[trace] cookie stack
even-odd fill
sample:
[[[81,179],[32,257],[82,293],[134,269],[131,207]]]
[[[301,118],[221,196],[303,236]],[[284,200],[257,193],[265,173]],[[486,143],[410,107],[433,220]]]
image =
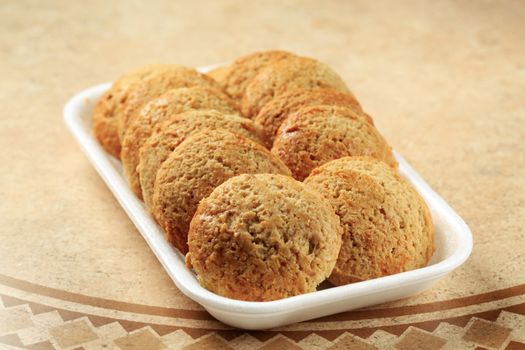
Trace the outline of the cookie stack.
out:
[[[204,287],[222,296],[249,301],[269,301],[314,291],[326,279],[336,286],[384,276],[425,266],[433,254],[433,228],[429,211],[424,201],[405,179],[397,174],[397,164],[390,147],[344,82],[330,67],[316,60],[281,51],[265,51],[241,57],[228,66],[215,69],[206,75],[181,65],[150,65],[125,74],[98,101],[93,117],[94,133],[105,150],[122,161],[124,173],[133,192],[143,200],[147,209],[163,229],[167,240],[182,253]]]

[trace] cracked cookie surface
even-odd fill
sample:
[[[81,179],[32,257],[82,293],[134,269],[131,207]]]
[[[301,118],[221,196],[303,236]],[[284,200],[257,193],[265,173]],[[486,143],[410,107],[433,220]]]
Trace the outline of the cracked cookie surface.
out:
[[[341,285],[393,274],[426,266],[433,253],[434,230],[429,210],[425,202],[412,186],[394,170],[382,162],[368,157],[345,157],[328,163],[314,170],[304,182],[306,186],[316,191],[330,201],[340,219],[343,230],[343,242],[336,265],[329,279],[334,285]]]
[[[357,113],[350,108],[337,106],[312,106],[302,108],[287,118],[280,126],[271,151],[281,159],[291,170],[295,179],[302,180],[315,168],[331,160],[347,156],[370,156],[381,160],[393,167],[397,167],[397,163],[388,144],[378,131],[368,120],[365,115]]]
[[[310,190],[303,184],[287,176],[268,174],[245,174],[230,179],[218,187],[201,202],[190,226],[189,237],[189,253],[186,258],[188,266],[193,267],[201,284],[210,291],[229,298],[253,301],[268,301],[311,292],[332,272],[341,243],[341,228],[339,220],[328,202],[315,192]]]
[[[152,133],[155,126],[171,118],[180,113],[193,110],[216,110],[228,114],[238,114],[238,110],[234,102],[225,94],[219,89],[210,87],[197,85],[197,86],[178,88],[170,90],[160,96],[148,102],[140,111],[138,115],[130,124],[125,133],[122,143],[121,158],[124,171],[133,192],[140,197],[142,193],[137,168],[139,161],[139,153],[141,148]]]
[[[276,157],[261,145],[241,135],[223,130],[202,130],[187,138],[174,150],[162,164],[158,171],[154,186],[152,213],[165,232],[167,239],[183,253],[187,253],[187,235],[190,222],[200,201],[207,196],[219,185],[231,177],[245,173],[273,173],[290,175],[289,169]]]
[[[266,138],[264,133],[260,127],[251,120],[237,115],[223,114],[215,110],[194,110],[175,115],[161,123],[157,125],[149,138],[145,142],[140,150],[139,159],[137,170],[141,187],[142,195],[147,208],[151,210],[155,181],[158,170],[174,149],[193,133],[197,131],[206,129],[211,130],[224,130],[236,133],[246,137],[262,145],[266,144]]]

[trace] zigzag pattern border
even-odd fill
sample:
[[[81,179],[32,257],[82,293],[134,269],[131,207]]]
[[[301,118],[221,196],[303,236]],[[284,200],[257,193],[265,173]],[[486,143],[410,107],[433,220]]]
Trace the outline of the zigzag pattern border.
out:
[[[22,299],[0,293],[4,311],[26,306],[32,316],[57,313],[64,325],[82,321],[95,332],[105,326],[118,324],[127,336],[144,335],[150,338],[163,339],[182,332],[187,336],[183,345],[189,347],[199,344],[199,348],[235,348],[240,339],[248,337],[262,349],[283,346],[305,349],[312,348],[308,344],[313,335],[315,342],[325,344],[316,348],[329,348],[351,342],[354,346],[359,345],[363,348],[373,349],[385,339],[390,339],[391,344],[402,344],[406,340],[415,341],[425,338],[429,344],[433,342],[441,348],[452,341],[457,345],[468,345],[485,346],[492,349],[519,349],[522,345],[525,349],[525,303],[510,306],[498,309],[451,318],[390,326],[314,331],[266,331],[218,330],[204,329],[138,322],[123,319],[94,315],[62,309]],[[23,348],[40,350],[65,349],[55,340],[47,340],[26,345],[15,331],[0,336],[0,344]],[[507,334],[499,346],[490,346],[490,340],[469,339],[467,336],[473,324],[487,325],[488,332],[494,329]],[[442,335],[441,329],[451,328],[464,335],[456,339],[448,339]],[[513,323],[503,322],[508,318],[521,320]]]

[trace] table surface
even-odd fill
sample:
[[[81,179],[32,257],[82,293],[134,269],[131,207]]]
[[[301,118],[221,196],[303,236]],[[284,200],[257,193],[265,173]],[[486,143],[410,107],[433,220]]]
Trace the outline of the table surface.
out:
[[[260,2],[106,1],[71,2],[5,1],[0,2],[0,196],[0,345],[44,349],[119,347],[125,349],[166,347],[204,349],[301,348],[308,349],[345,348],[353,344],[357,349],[392,348],[408,349],[422,343],[427,348],[515,348],[525,341],[525,88],[525,3],[521,1],[492,2],[488,1],[363,1],[301,2],[292,0]],[[65,127],[62,118],[63,103],[78,90],[114,79],[127,70],[146,63],[169,62],[198,66],[227,61],[243,54],[274,47],[313,57],[329,64],[342,75],[387,139],[458,212],[473,230],[474,249],[468,262],[423,294],[384,305],[261,332],[236,331],[218,322],[176,288]]]

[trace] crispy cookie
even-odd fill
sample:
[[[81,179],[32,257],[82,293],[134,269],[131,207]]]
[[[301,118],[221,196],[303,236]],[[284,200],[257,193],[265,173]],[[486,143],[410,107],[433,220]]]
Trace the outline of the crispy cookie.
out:
[[[237,101],[240,102],[247,86],[251,81],[263,68],[272,63],[277,62],[283,59],[296,56],[290,53],[283,51],[271,50],[273,51],[268,51],[256,52],[239,58],[233,62],[230,66],[217,68],[209,73],[221,86],[227,94]]]
[[[151,100],[159,97],[171,89],[184,87],[199,86],[220,89],[217,83],[211,78],[198,72],[192,68],[174,64],[170,65],[163,65],[156,69],[144,79],[136,82],[129,87],[128,95],[123,113],[118,115],[118,132],[120,141],[123,142],[126,131],[128,127],[138,116],[143,106]]]
[[[311,292],[330,274],[336,261],[341,244],[341,227],[338,219],[329,203],[318,194],[307,189],[305,185],[287,176],[268,174],[246,174],[231,178],[218,187],[200,203],[190,226],[189,237],[189,253],[186,257],[187,265],[193,268],[201,284],[210,291],[229,298],[251,301],[269,301]]]
[[[202,86],[192,86],[194,87],[179,88],[170,90],[159,97],[152,100],[145,105],[140,111],[139,115],[131,123],[128,128],[122,141],[121,159],[124,171],[131,188],[136,195],[140,197],[142,196],[138,174],[136,169],[139,162],[139,153],[140,149],[152,132],[154,126],[180,113],[191,110],[215,109],[215,110],[229,114],[238,113],[235,103],[225,94],[219,89]]]
[[[382,162],[368,157],[345,157],[328,163],[314,170],[304,182],[308,187],[318,192],[330,201],[341,221],[343,228],[343,242],[336,266],[329,279],[336,286],[397,273],[426,266],[433,253],[434,230],[429,210],[425,202],[410,184],[395,171]]]
[[[246,117],[254,118],[264,106],[268,102],[275,97],[291,89],[300,88],[308,88],[331,87],[343,92],[349,92],[343,80],[328,66],[316,60],[309,58],[296,56],[283,59],[277,62],[268,65],[258,73],[256,77],[252,79],[246,89],[241,102],[241,111]]]
[[[296,88],[288,91],[274,98],[263,107],[257,115],[254,120],[262,126],[270,138],[272,143],[279,127],[288,116],[303,107],[318,105],[343,106],[351,108],[360,113],[364,113],[359,103],[351,93],[346,92],[342,92],[333,88],[316,88],[312,89],[302,88]],[[368,117],[371,124],[373,124],[372,118]]]
[[[332,160],[347,156],[371,156],[381,160],[393,167],[397,167],[397,163],[393,155],[390,147],[372,124],[362,115],[347,107],[333,106],[313,106],[304,107],[288,117],[282,124],[279,129],[271,151],[280,158],[290,169],[294,177],[299,180],[303,180],[314,168]]]
[[[142,190],[142,195],[147,208],[151,208],[154,185],[157,172],[161,165],[168,157],[175,148],[191,134],[198,130],[207,129],[220,129],[237,133],[261,144],[265,144],[265,139],[264,134],[260,127],[250,120],[236,115],[231,115],[223,114],[213,110],[202,110],[200,111],[190,111],[176,115],[160,124],[155,127],[155,131],[151,135],[140,150],[139,164],[137,168],[138,173]]]
[[[222,82],[224,79],[225,74],[228,72],[228,67],[226,66],[220,66],[213,69],[206,73],[204,73],[213,79],[217,82]]]
[[[154,186],[152,213],[165,232],[167,239],[184,254],[188,251],[187,240],[187,234],[190,222],[201,199],[209,195],[214,188],[233,176],[245,173],[274,173],[290,175],[289,171],[281,161],[261,145],[241,135],[222,130],[205,130],[196,133],[183,141],[169,156],[162,164],[158,171]]]
[[[139,81],[146,78],[151,74],[164,65],[147,65],[127,73],[122,76],[112,85],[110,89],[105,92],[97,102],[93,115],[93,123],[94,133],[100,143],[105,150],[112,155],[118,158],[120,157],[121,145],[118,133],[118,122],[119,115],[123,112],[128,95],[130,86]]]

